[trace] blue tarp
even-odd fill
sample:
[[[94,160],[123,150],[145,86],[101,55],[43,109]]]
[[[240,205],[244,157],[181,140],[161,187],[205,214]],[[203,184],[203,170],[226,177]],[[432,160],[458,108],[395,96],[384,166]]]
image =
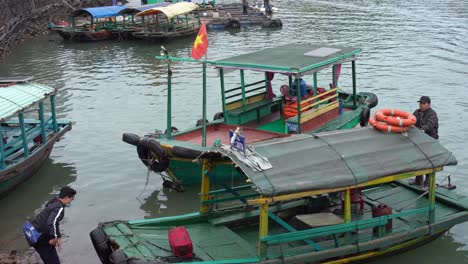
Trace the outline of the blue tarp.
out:
[[[144,5],[137,7],[128,7],[120,11],[118,15],[131,14],[133,14],[141,12],[152,8],[161,7],[167,6],[172,4],[172,2],[163,2],[161,3]]]
[[[77,10],[73,13],[73,16],[76,17],[85,14],[91,15],[93,19],[99,18],[114,17],[119,15],[119,12],[128,7],[126,6],[102,6],[104,7],[99,7],[85,8]]]

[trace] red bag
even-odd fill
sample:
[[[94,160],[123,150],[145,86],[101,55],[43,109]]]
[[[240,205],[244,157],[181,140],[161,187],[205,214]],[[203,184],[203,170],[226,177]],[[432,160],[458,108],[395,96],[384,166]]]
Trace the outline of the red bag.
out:
[[[192,258],[193,256],[193,247],[191,239],[185,227],[184,226],[180,226],[175,228],[169,229],[168,234],[169,243],[172,251],[175,256],[177,257]]]

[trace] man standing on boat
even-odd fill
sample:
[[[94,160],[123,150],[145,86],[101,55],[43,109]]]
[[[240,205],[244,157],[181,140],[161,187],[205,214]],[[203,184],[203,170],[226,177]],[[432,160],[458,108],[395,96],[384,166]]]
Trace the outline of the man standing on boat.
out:
[[[419,109],[416,109],[413,114],[417,120],[414,127],[418,128],[423,131],[427,134],[435,139],[439,139],[438,130],[439,127],[438,122],[438,118],[437,114],[431,107],[431,99],[427,96],[421,96],[420,100],[418,101],[419,105]],[[417,176],[415,180],[410,183],[420,185],[422,184],[422,176]],[[428,184],[428,178],[426,174],[426,178],[424,182],[424,186]]]
[[[34,217],[32,224],[36,230],[38,230],[41,234],[37,242],[33,246],[38,253],[45,264],[61,264],[56,250],[56,246],[60,251],[61,245],[61,234],[59,228],[59,222],[63,219],[64,215],[65,207],[69,207],[71,203],[74,199],[76,194],[75,190],[69,187],[63,187],[60,191],[59,196],[48,201],[40,213]]]
[[[247,9],[248,11],[248,1],[246,0],[242,0],[243,4],[243,14],[246,15],[248,14]]]

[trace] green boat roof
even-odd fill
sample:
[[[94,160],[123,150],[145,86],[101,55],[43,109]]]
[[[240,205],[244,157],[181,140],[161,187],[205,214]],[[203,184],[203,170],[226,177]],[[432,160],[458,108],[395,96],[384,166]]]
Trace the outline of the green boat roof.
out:
[[[260,171],[255,171],[233,153],[222,150],[222,154],[226,155],[241,168],[248,178],[257,186],[260,193],[266,196],[272,196],[318,190],[351,186],[388,176],[457,164],[456,157],[436,140],[417,129],[412,129],[407,132],[407,136],[391,133],[383,133],[373,128],[360,128],[347,130],[319,133],[312,135],[304,134],[270,140],[253,144],[255,151],[260,155],[268,159],[273,168]]]
[[[28,82],[21,79],[14,79],[0,78],[0,120],[1,122],[32,106],[34,104],[38,102],[43,100],[49,96],[56,93],[56,89],[51,87],[46,86],[35,83]]]
[[[262,50],[250,53],[214,61],[209,63],[219,68],[229,68],[250,70],[259,71],[265,71],[295,74],[308,72],[312,73],[333,65],[356,59],[356,54],[360,53],[361,49],[356,48],[327,45],[295,44],[289,44],[281,46]]]

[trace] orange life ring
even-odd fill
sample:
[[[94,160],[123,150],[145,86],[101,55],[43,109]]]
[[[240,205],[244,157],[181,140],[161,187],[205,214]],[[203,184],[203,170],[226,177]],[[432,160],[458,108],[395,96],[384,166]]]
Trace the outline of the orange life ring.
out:
[[[404,127],[389,125],[389,124],[384,122],[378,121],[373,117],[370,117],[369,120],[369,124],[377,129],[381,131],[388,132],[400,133],[408,130],[410,128],[408,127]]]
[[[391,126],[408,127],[415,124],[416,122],[416,117],[410,113],[401,110],[395,109],[382,109],[377,111],[375,115],[375,119],[378,121],[384,122]]]

